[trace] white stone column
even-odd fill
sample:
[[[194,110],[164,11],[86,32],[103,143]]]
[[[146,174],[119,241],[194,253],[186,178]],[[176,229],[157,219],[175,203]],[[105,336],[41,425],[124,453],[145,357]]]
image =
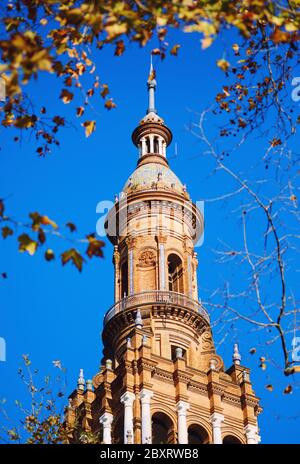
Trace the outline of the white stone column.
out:
[[[160,278],[159,286],[160,290],[164,290],[166,289],[166,285],[165,266],[165,252],[164,245],[163,243],[159,243],[159,280]]]
[[[133,251],[131,248],[129,251],[129,295],[133,295],[134,291],[133,274]]]
[[[222,439],[221,424],[224,420],[224,416],[222,414],[218,413],[213,413],[210,418],[212,424],[213,438],[213,443],[216,444],[222,444]]]
[[[154,137],[151,133],[149,137],[150,141],[150,153],[154,153]]]
[[[145,444],[151,444],[152,442],[152,436],[151,415],[151,410],[150,403],[151,399],[153,396],[153,392],[149,390],[146,389],[142,389],[140,393],[141,407],[142,430],[142,443]]]
[[[146,141],[144,137],[141,139],[142,147],[142,156],[143,156],[145,155],[147,151],[146,146]]]
[[[158,138],[159,150],[159,154],[162,155],[163,153],[163,141],[161,137]]]
[[[166,156],[166,144],[163,140],[163,154],[162,152],[163,156],[167,157]]]
[[[191,260],[191,256],[189,253],[187,259],[188,260],[188,264],[187,268],[188,272],[188,289],[189,295],[192,299],[193,294],[192,296],[192,275]]]
[[[247,440],[247,444],[258,444],[259,440],[260,442],[260,438],[258,435],[258,430],[257,426],[252,425],[248,424],[245,428],[245,433]]]
[[[187,411],[189,408],[189,404],[183,401],[179,401],[176,406],[178,418],[178,444],[188,444],[188,440],[187,421]]]
[[[112,443],[111,436],[111,427],[113,419],[113,415],[110,413],[107,412],[103,414],[99,419],[100,424],[102,424],[103,428],[103,443],[106,444],[110,444]]]
[[[126,392],[121,396],[120,400],[124,405],[124,443],[127,444],[127,440],[128,432],[130,432],[132,439],[132,443],[134,443],[133,421],[133,404],[135,397],[136,396],[132,393],[130,392]]]

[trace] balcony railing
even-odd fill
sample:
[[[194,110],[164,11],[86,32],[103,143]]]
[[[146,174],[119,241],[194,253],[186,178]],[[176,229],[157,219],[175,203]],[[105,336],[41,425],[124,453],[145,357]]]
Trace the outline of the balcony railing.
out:
[[[199,302],[183,294],[170,291],[153,290],[151,291],[146,291],[125,297],[113,305],[106,314],[104,320],[104,325],[116,314],[127,309],[137,307],[141,305],[162,304],[171,304],[194,310],[198,313],[209,323],[209,316],[206,310],[201,305]]]

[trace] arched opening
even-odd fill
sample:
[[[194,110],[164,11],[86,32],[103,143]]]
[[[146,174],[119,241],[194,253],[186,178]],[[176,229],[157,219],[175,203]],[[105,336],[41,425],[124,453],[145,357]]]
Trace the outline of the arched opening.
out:
[[[121,298],[128,295],[128,264],[126,260],[122,265],[121,268]]]
[[[183,293],[183,271],[182,262],[179,256],[175,254],[170,254],[168,258],[168,271],[169,287],[169,291],[180,292],[178,293]]]
[[[148,136],[146,139],[146,153],[148,153],[149,155],[150,151],[150,140]]]
[[[158,137],[155,137],[154,140],[154,153],[159,153],[159,144]]]
[[[169,444],[174,443],[174,428],[172,420],[164,413],[159,412],[152,415],[152,444]]]
[[[209,437],[207,431],[201,426],[197,424],[193,424],[189,426],[188,431],[188,444],[196,444],[194,445],[201,444],[208,444],[209,442]]]
[[[235,444],[242,444],[242,442],[236,437],[232,435],[227,435],[223,440],[223,444],[230,444],[228,445]]]

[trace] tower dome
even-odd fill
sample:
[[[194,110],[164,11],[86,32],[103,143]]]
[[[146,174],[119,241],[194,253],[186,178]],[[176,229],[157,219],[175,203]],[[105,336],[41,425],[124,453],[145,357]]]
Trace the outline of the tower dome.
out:
[[[128,179],[123,188],[123,190],[125,193],[139,189],[140,190],[146,190],[157,187],[158,182],[162,188],[169,190],[173,190],[179,193],[184,193],[184,187],[179,179],[171,169],[163,164],[156,162],[149,161],[147,163],[139,165],[131,175]]]

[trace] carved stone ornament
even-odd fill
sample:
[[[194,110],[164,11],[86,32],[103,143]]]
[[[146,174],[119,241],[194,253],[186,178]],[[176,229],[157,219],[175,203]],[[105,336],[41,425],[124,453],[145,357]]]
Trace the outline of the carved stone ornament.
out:
[[[155,252],[151,250],[145,250],[140,255],[138,263],[140,267],[150,267],[155,266],[156,262],[156,259]]]

